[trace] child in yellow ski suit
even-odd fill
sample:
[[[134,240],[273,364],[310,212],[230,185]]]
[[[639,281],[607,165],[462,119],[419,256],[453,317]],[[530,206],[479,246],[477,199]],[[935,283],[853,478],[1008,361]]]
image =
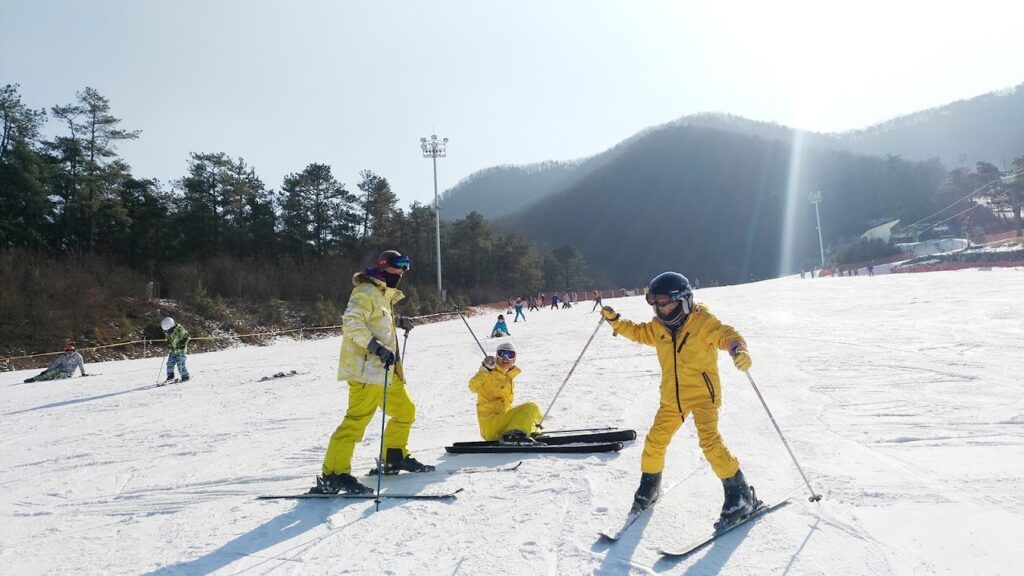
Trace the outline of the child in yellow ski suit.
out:
[[[469,382],[469,389],[478,395],[477,404],[478,421],[482,438],[488,441],[498,440],[509,444],[531,443],[530,435],[535,431],[537,422],[541,420],[541,411],[535,403],[529,402],[514,406],[514,378],[522,372],[516,364],[516,353],[514,345],[510,342],[504,342],[498,346],[496,353],[497,358],[490,356],[486,357],[479,371]]]
[[[686,277],[674,272],[665,272],[652,279],[647,292],[647,301],[654,308],[655,318],[643,324],[622,319],[609,305],[602,308],[602,314],[609,322],[615,334],[655,348],[662,368],[660,405],[646,439],[641,462],[642,473],[641,484],[634,498],[634,509],[646,509],[660,494],[660,482],[668,444],[688,416],[692,416],[701,449],[716,475],[722,480],[726,495],[720,522],[732,521],[752,511],[753,501],[738,462],[725,445],[718,431],[718,410],[723,400],[718,370],[718,350],[729,351],[737,368],[745,372],[751,364],[745,341],[733,327],[722,323],[702,304],[694,305],[692,291]]]

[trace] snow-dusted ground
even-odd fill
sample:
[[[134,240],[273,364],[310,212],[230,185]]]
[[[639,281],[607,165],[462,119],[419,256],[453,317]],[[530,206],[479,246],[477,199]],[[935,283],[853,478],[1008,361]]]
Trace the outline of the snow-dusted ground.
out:
[[[447,470],[525,460],[518,472],[418,475],[385,480],[388,490],[435,492],[465,488],[455,502],[386,501],[376,513],[372,501],[256,501],[259,494],[306,490],[318,472],[326,443],[345,410],[344,386],[333,379],[339,338],[191,355],[192,382],[155,389],[159,359],[89,365],[100,377],[21,385],[28,372],[0,374],[0,571],[4,574],[580,574],[668,573],[677,574],[1021,574],[1024,558],[1024,390],[1019,373],[1024,356],[1024,270],[971,271],[808,279],[791,278],[698,291],[698,298],[747,337],[755,364],[751,372],[812,483],[825,499],[809,504],[802,481],[746,379],[721,356],[725,400],[720,430],[765,500],[798,490],[796,502],[681,562],[659,559],[656,548],[686,543],[709,528],[721,503],[721,488],[701,456],[689,422],[670,447],[665,483],[683,482],[658,505],[649,520],[614,546],[598,542],[597,530],[617,522],[628,507],[639,476],[640,440],[616,454],[559,457],[484,455],[446,456],[444,444],[476,438],[474,398],[465,385],[480,361],[480,352],[460,321],[417,327],[409,337],[407,371],[419,414],[410,443],[417,457]],[[612,336],[604,326],[549,416],[549,429],[605,425],[636,428],[642,438],[656,409],[659,372],[653,350]],[[542,311],[510,326],[520,352],[518,398],[547,406],[598,320],[586,302],[571,310]],[[380,434],[376,419],[356,452],[355,470],[367,470]],[[647,319],[651,310],[637,297],[607,301],[632,319]],[[292,368],[310,374],[266,382],[259,377]],[[494,318],[470,320],[479,335],[487,332]]]

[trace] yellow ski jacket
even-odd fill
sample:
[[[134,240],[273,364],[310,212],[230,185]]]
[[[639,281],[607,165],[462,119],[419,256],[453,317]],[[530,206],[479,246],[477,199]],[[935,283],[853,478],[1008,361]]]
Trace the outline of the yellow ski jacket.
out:
[[[674,408],[684,414],[699,405],[709,405],[717,408],[721,402],[721,390],[718,369],[718,350],[728,350],[734,343],[745,347],[745,341],[733,327],[722,323],[702,304],[697,304],[679,331],[675,335],[656,318],[646,323],[636,323],[622,319],[609,322],[616,336],[620,334],[633,341],[655,347],[662,370],[660,405]]]
[[[478,394],[477,405],[478,419],[496,415],[503,414],[511,408],[514,401],[514,384],[513,380],[521,371],[518,366],[514,366],[506,372],[499,365],[489,372],[485,367],[481,367],[477,374],[469,381],[469,389]]]
[[[352,279],[354,287],[342,318],[343,340],[340,348],[337,375],[339,381],[349,381],[383,386],[385,372],[383,364],[375,354],[370,353],[367,347],[372,338],[398,354],[398,342],[394,319],[393,305],[405,297],[397,288],[388,288],[384,282],[357,272]],[[390,369],[402,377],[401,360]],[[389,382],[393,382],[393,376],[389,376]]]

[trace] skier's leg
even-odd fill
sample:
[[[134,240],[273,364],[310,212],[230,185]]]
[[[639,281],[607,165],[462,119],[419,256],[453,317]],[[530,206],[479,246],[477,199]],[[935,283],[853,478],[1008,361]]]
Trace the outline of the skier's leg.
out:
[[[174,378],[174,368],[178,361],[178,355],[174,352],[170,352],[167,359],[166,366],[167,379],[170,380]]]
[[[58,374],[62,372],[57,367],[45,370],[34,378],[34,381],[47,381],[59,378]]]
[[[520,430],[524,432],[528,435],[532,434],[536,429],[536,423],[540,421],[542,417],[540,408],[534,402],[527,402],[514,407],[507,412],[508,421],[503,432],[509,430]]]
[[[654,422],[646,438],[641,461],[642,472],[650,474],[659,473],[663,471],[666,450],[673,436],[683,424],[683,415],[674,407],[661,405],[655,416]]]
[[[732,478],[739,469],[740,465],[738,460],[731,454],[721,438],[718,428],[718,409],[711,406],[702,406],[693,408],[693,416],[700,447],[716,475],[721,479]]]
[[[179,372],[183,380],[187,380],[190,378],[189,373],[186,367],[186,354],[183,350],[178,357],[178,364]]]
[[[416,409],[405,388],[403,379],[396,373],[393,377],[393,383],[388,384],[386,414],[388,418],[384,433],[384,447],[385,453],[391,448],[398,448],[402,450],[403,457],[409,455],[407,445],[411,427],[415,420]]]
[[[356,443],[362,440],[366,428],[381,403],[383,395],[383,386],[369,385],[349,381],[349,404],[343,421],[334,432],[329,443],[322,468],[323,474],[351,474],[351,461]]]

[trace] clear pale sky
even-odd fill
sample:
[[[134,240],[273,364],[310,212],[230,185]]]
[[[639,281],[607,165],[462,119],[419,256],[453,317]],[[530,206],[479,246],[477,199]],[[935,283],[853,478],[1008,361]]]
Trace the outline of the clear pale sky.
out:
[[[24,103],[37,108],[73,102],[75,92],[90,85],[109,98],[124,127],[143,131],[140,139],[119,148],[138,176],[170,181],[184,174],[188,152],[223,152],[251,163],[268,186],[279,189],[283,176],[316,161],[332,165],[336,177],[354,191],[360,169],[371,169],[389,179],[404,205],[433,198],[431,165],[419,150],[419,138],[433,132],[450,138],[448,157],[438,161],[441,191],[474,171],[491,165],[574,159],[598,153],[642,129],[697,112],[718,111],[815,130],[847,130],[1024,82],[1024,3],[1012,1],[926,2],[896,0],[845,2],[670,2],[559,0],[393,2],[160,0],[140,1],[0,0],[0,84],[19,83]]]

